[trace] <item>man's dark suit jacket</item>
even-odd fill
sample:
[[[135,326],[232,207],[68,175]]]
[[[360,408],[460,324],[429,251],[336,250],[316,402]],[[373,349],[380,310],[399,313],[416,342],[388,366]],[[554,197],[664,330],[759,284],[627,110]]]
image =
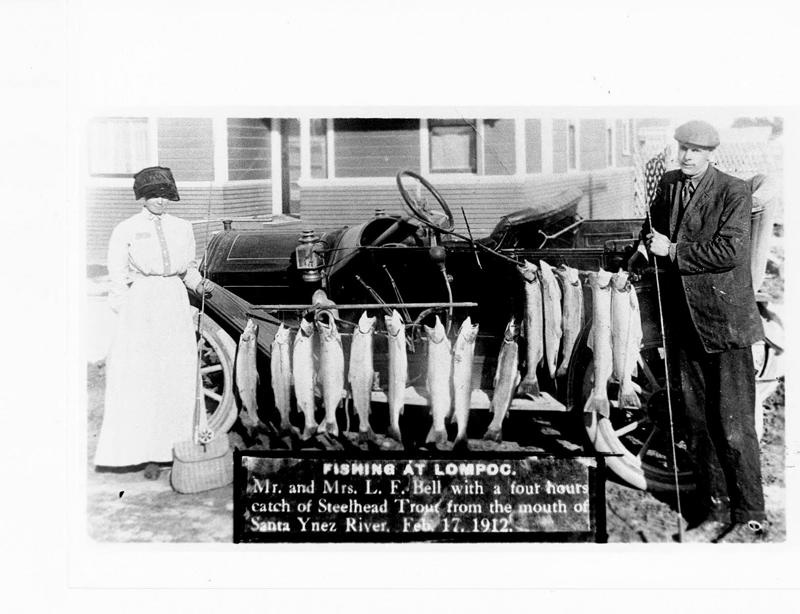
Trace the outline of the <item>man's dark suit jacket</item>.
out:
[[[664,173],[651,206],[653,227],[676,243],[676,258],[670,267],[679,276],[692,322],[705,351],[710,353],[749,346],[763,338],[763,330],[752,287],[750,263],[751,194],[745,182],[709,166],[681,217],[679,213],[683,175],[679,170]],[[649,232],[649,224],[645,221],[642,238]]]

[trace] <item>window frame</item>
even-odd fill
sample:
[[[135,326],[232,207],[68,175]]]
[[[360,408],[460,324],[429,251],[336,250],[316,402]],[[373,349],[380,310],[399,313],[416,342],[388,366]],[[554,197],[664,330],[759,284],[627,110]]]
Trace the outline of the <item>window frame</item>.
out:
[[[483,120],[473,119],[474,127],[467,119],[440,119],[427,119],[428,172],[432,174],[443,175],[468,176],[481,176],[481,151],[483,144],[478,138]],[[434,132],[435,128],[458,128],[468,130],[470,151],[468,152],[470,168],[444,167],[435,167],[434,150]]]

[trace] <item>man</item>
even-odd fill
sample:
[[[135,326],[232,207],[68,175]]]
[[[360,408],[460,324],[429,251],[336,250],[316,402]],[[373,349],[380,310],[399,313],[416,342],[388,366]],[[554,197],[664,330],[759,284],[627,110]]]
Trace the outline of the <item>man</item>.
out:
[[[685,541],[757,541],[763,539],[765,518],[758,443],[754,425],[755,381],[751,345],[764,336],[752,286],[749,255],[751,195],[745,182],[720,172],[709,164],[710,155],[720,142],[716,129],[704,121],[690,121],[675,129],[680,169],[664,173],[650,207],[652,226],[646,220],[641,236],[649,252],[658,257],[662,283],[667,345],[671,363],[679,366],[681,387],[686,412],[690,450],[696,465],[697,495],[702,520],[685,534]],[[629,269],[640,267],[648,256],[642,244],[629,262]]]

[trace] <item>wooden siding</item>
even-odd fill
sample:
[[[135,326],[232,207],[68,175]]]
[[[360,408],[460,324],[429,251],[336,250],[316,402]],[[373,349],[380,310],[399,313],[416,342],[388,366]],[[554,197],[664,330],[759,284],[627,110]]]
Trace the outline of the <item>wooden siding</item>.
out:
[[[607,169],[595,172],[582,172],[554,175],[530,175],[521,181],[511,179],[507,182],[449,184],[434,180],[434,184],[453,210],[457,232],[466,231],[459,207],[464,207],[474,235],[484,236],[491,232],[500,217],[522,208],[533,206],[573,186],[578,186],[585,192],[577,211],[585,217],[614,218],[633,216],[633,177],[631,169]],[[302,218],[304,226],[326,231],[360,223],[374,215],[376,208],[381,208],[391,215],[403,213],[402,200],[394,185],[364,185],[360,186],[334,185],[319,185],[309,182],[301,186]]]
[[[390,177],[404,169],[419,169],[420,157],[419,119],[335,119],[334,124],[334,139],[335,177]]]
[[[552,125],[553,151],[552,149],[553,159],[553,173],[563,173],[567,171],[567,166],[568,162],[567,158],[568,154],[567,149],[567,140],[569,121],[560,119],[554,119]]]
[[[579,133],[580,143],[579,148],[580,164],[579,168],[583,171],[588,171],[601,169],[606,167],[606,143],[607,139],[605,121],[594,119],[581,119]]]
[[[211,119],[203,118],[159,118],[158,123],[158,157],[160,165],[171,168],[176,181],[211,181],[214,177],[213,123]]]
[[[210,202],[212,222],[208,231],[213,232],[222,228],[220,219],[235,217],[265,217],[271,214],[271,186],[269,181],[262,184],[231,185],[207,187],[197,186],[189,187],[178,185],[181,201],[171,204],[167,211],[188,221],[199,222],[207,218]],[[134,199],[132,189],[123,187],[90,187],[87,192],[86,232],[87,236],[87,264],[105,264],[108,240],[113,229],[119,222],[139,212],[142,208]],[[198,255],[202,254],[205,245],[206,223],[195,224],[196,247]]]
[[[497,119],[493,120],[484,120],[484,175],[510,175],[515,173],[515,121],[508,119],[502,120]]]
[[[540,173],[542,170],[542,154],[541,131],[541,120],[537,119],[527,119],[525,122],[526,162],[526,173]]]
[[[270,120],[261,118],[227,118],[227,124],[228,166],[229,180],[265,180],[271,178]]]
[[[627,155],[623,153],[625,149],[625,124],[629,122],[629,120],[615,120],[616,144],[617,149],[616,154],[616,162],[617,166],[633,166],[633,158],[632,154],[634,144],[630,142],[629,150],[631,153]]]

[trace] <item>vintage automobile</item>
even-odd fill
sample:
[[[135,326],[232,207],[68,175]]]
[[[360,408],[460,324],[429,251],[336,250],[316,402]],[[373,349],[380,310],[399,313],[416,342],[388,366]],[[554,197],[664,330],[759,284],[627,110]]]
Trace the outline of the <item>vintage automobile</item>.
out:
[[[202,268],[218,287],[207,301],[201,326],[204,345],[202,372],[211,428],[228,431],[237,419],[237,395],[233,385],[236,342],[249,316],[259,323],[260,414],[265,421],[273,419],[268,360],[272,338],[281,321],[293,326],[311,307],[312,293],[321,287],[338,306],[345,353],[349,345],[350,326],[365,307],[373,316],[389,312],[388,304],[396,306],[409,326],[409,382],[424,387],[425,354],[420,327],[437,313],[452,332],[467,314],[481,324],[473,370],[473,414],[476,431],[469,436],[480,437],[480,425],[485,427],[500,339],[509,317],[522,314],[524,303],[517,263],[544,260],[554,266],[565,263],[580,270],[618,270],[634,248],[641,219],[584,220],[575,212],[582,193],[575,187],[546,202],[504,216],[488,236],[475,239],[454,232],[454,219],[449,205],[428,181],[410,170],[397,175],[398,191],[410,215],[387,215],[380,211],[362,223],[319,236],[298,223],[256,230],[235,229],[229,221],[210,241]],[[623,482],[642,489],[667,490],[675,487],[671,450],[662,347],[653,269],[636,279],[644,333],[637,383],[641,390],[642,409],[634,410],[613,406],[610,418],[585,420],[582,409],[592,384],[592,353],[586,343],[591,323],[591,294],[585,286],[585,325],[570,359],[568,374],[555,380],[541,379],[545,394],[541,400],[515,399],[510,412],[514,416],[559,415],[567,437],[586,449],[615,454],[607,463]],[[764,296],[759,305],[772,337],[753,348],[758,368],[759,407],[780,373],[779,321],[773,318]],[[373,411],[378,424],[385,409],[386,341],[382,335],[375,335],[375,367],[380,385],[373,394]],[[680,427],[680,394],[672,396],[676,428],[678,476],[683,489],[692,487],[690,465]],[[535,424],[517,419],[505,427],[504,439],[522,441]],[[424,396],[407,396],[408,406],[425,405]],[[609,398],[615,399],[616,384],[609,383]],[[424,410],[416,414],[424,421]]]

